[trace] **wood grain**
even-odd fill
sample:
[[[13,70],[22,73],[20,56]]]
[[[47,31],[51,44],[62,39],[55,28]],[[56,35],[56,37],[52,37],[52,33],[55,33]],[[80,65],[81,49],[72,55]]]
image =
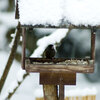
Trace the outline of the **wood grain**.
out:
[[[58,65],[54,64],[48,65],[42,65],[36,64],[38,65],[34,64],[36,65],[30,64],[26,64],[25,66],[25,70],[28,72],[37,72],[41,73],[42,72],[43,73],[48,72],[49,73],[50,72],[57,73],[61,72],[59,73],[63,72],[62,73],[70,72],[73,73],[71,72],[76,73],[93,73],[94,71],[93,65],[88,65],[90,66],[85,65],[87,66],[83,66],[79,65],[81,66],[77,65],[79,66],[73,65]]]
[[[76,73],[40,73],[40,84],[51,84],[54,85],[52,84],[57,85],[63,84],[61,85],[76,85]]]
[[[58,100],[57,90],[57,86],[55,85],[43,85],[44,96],[44,100]]]

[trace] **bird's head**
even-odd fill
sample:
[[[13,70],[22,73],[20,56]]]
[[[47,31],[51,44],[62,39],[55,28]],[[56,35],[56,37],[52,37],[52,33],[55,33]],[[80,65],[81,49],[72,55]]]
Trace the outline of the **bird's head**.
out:
[[[48,46],[49,49],[54,49],[54,45],[51,44],[49,45]]]
[[[47,48],[50,49],[55,50],[55,52],[57,52],[56,47],[56,45],[50,44],[50,46],[49,44]]]

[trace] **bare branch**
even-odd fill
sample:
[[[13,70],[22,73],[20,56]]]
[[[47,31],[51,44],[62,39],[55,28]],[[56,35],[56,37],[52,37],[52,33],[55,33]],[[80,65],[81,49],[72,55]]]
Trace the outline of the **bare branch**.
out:
[[[1,92],[5,82],[10,69],[15,56],[15,55],[18,45],[20,38],[20,31],[21,31],[20,27],[20,23],[18,23],[17,30],[14,42],[12,47],[11,52],[8,59],[7,63],[5,67],[5,69],[2,76],[0,80],[0,94]]]
[[[18,88],[19,88],[21,84],[29,74],[27,73],[23,75],[23,80],[17,82],[18,84],[13,90],[13,92],[9,92],[8,97],[7,95],[6,100],[10,100],[10,99],[14,94]]]

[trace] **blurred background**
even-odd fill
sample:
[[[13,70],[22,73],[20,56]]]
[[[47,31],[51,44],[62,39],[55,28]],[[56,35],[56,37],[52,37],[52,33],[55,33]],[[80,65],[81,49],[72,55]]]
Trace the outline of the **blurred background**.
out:
[[[0,58],[1,62],[0,67],[0,73],[2,73],[4,69],[6,63],[11,49],[10,45],[13,37],[12,36],[11,34],[14,34],[18,21],[19,20],[15,20],[15,4],[14,0],[0,0]],[[56,57],[60,57],[77,58],[83,58],[90,55],[90,35],[91,37],[90,30],[88,29],[74,29],[70,31],[70,32],[61,42],[60,46],[57,48],[57,52]],[[96,55],[95,68],[95,72],[92,74],[77,74],[77,85],[76,87],[74,86],[70,88],[75,88],[77,87],[81,88],[90,87],[96,87],[98,91],[97,98],[97,100],[99,100],[100,88],[99,83],[100,85],[100,69],[99,64],[100,66],[100,45],[99,47],[100,41],[100,31],[98,28],[96,31],[96,48],[95,46],[96,52],[95,50]],[[20,100],[23,98],[26,100],[28,99],[33,100],[34,96],[37,96],[38,91],[41,92],[42,92],[41,88],[43,87],[39,85],[39,75],[37,74],[30,74],[23,82],[16,92],[15,95],[10,99],[13,100]],[[57,29],[28,29],[30,30],[27,30],[26,38],[27,36],[26,49],[26,55],[29,56],[32,54],[37,47],[36,43],[38,39],[42,38],[42,37],[50,35],[50,34],[56,30]],[[1,96],[4,95],[7,90],[8,85],[16,79],[16,75],[21,66],[21,53],[22,48],[21,45],[21,41],[20,41],[15,58],[8,76],[7,79],[5,86],[2,92]],[[66,89],[70,89],[69,85]],[[0,78],[1,76],[3,74],[0,74]],[[40,94],[41,96],[41,93]]]

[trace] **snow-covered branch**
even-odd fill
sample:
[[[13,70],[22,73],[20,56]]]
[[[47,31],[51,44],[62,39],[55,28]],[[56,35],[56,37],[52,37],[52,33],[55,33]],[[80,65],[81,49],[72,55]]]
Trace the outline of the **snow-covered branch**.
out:
[[[38,40],[37,45],[38,47],[31,56],[32,57],[41,57],[41,56],[45,49],[49,44],[53,44],[60,43],[63,38],[68,34],[69,30],[70,29],[58,29],[51,34],[52,35],[46,36]]]
[[[1,92],[5,82],[10,69],[13,61],[14,59],[14,58],[17,48],[20,38],[20,24],[18,24],[17,30],[14,42],[12,47],[11,52],[8,59],[7,64],[6,63],[5,69],[2,76],[1,75],[0,84],[0,94]]]
[[[2,100],[9,100],[14,94],[24,80],[29,74],[25,72],[25,71],[20,68],[20,70],[19,70],[17,75],[17,79],[11,83],[6,93],[6,95],[5,93],[3,97],[2,95]]]

